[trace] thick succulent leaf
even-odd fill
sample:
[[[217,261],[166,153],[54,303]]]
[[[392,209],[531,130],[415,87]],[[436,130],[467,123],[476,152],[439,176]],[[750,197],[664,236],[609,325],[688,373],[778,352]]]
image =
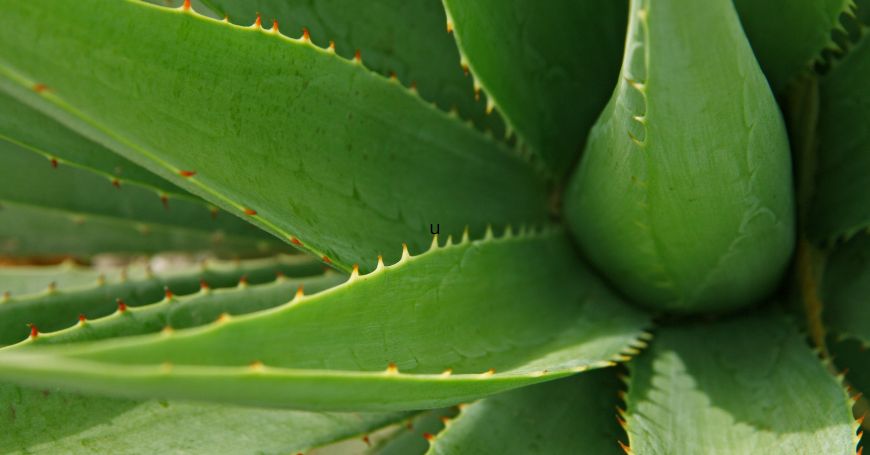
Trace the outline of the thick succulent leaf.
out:
[[[35,293],[43,291],[51,285],[65,288],[95,283],[101,275],[105,278],[110,275],[114,278],[120,269],[115,272],[106,273],[94,268],[79,265],[72,261],[65,261],[55,265],[0,266],[0,293],[9,293],[15,295]]]
[[[137,185],[123,185],[112,179],[85,169],[66,166],[52,166],[50,161],[16,144],[0,140],[0,201],[73,213],[86,218],[97,217],[138,223],[145,229],[161,227],[200,232],[201,236],[218,241],[227,237],[248,238],[251,245],[250,250],[268,252],[286,246],[240,218],[225,213],[221,215],[201,202],[176,198],[171,199],[151,189]]]
[[[321,413],[236,407],[223,405],[156,401],[139,401],[86,397],[50,389],[36,390],[0,383],[0,398],[4,411],[0,415],[0,453],[53,454],[134,453],[295,453],[374,430],[408,418],[407,413]]]
[[[315,2],[304,0],[257,0],[241,2],[233,0],[206,0],[234,24],[247,25],[254,23],[259,13],[263,24],[271,24],[277,19],[282,31],[290,36],[301,36],[304,29],[308,30],[310,38],[316,45],[325,48],[333,42],[337,55],[352,59],[358,50],[365,66],[385,76],[395,75],[405,85],[414,83],[421,97],[434,103],[444,111],[456,108],[461,117],[472,120],[479,128],[503,132],[503,127],[497,115],[487,116],[485,100],[475,99],[471,78],[463,72],[455,42],[446,29],[446,17],[440,1],[416,0],[379,0],[375,2],[356,2],[344,0],[319,0]]]
[[[319,276],[297,279],[289,279],[282,276],[274,282],[251,286],[245,281],[232,288],[213,290],[209,287],[202,287],[198,293],[179,297],[173,295],[158,302],[138,307],[120,309],[111,315],[91,321],[81,321],[74,326],[54,332],[43,333],[22,343],[20,347],[88,341],[137,335],[198,326],[213,322],[220,317],[226,317],[248,313],[277,306],[290,301],[302,288],[311,293],[316,293],[345,281],[345,277],[335,272],[330,272]]]
[[[870,194],[867,190],[870,185],[870,85],[870,37],[866,36],[820,81],[818,124],[818,149],[816,169],[815,193],[808,220],[808,234],[817,242],[824,242],[833,238],[853,235],[856,231],[870,226]]]
[[[625,436],[614,417],[621,385],[613,369],[605,369],[516,390],[481,400],[464,408],[456,419],[449,422],[445,430],[432,439],[431,447],[428,453],[442,455],[515,453],[566,454],[622,454],[618,440],[625,440]]]
[[[0,378],[41,386],[63,386],[92,393],[134,397],[179,398],[276,407],[339,410],[343,409],[374,410],[417,409],[440,407],[614,363],[640,344],[648,317],[624,304],[581,264],[561,230],[471,241],[432,249],[416,257],[405,256],[396,264],[362,276],[354,275],[347,283],[272,310],[231,318],[204,327],[115,340],[5,351],[0,355]]]
[[[422,251],[430,236],[430,225],[440,225],[441,233],[459,235],[465,226],[480,234],[488,223],[507,224],[538,223],[546,218],[546,193],[542,180],[524,161],[503,146],[432,107],[407,89],[331,52],[259,27],[240,27],[205,18],[185,10],[172,10],[129,1],[64,0],[53,3],[49,13],[42,4],[3,1],[0,5],[0,87],[26,96],[66,124],[74,124],[125,156],[202,197],[349,271],[357,261],[363,270],[371,270],[379,252],[397,260],[399,243],[407,242],[412,251]],[[34,84],[44,84],[45,90],[33,91]]]
[[[88,216],[75,212],[12,203],[0,199],[0,255],[18,257],[47,257],[52,258],[69,256],[88,257],[100,253],[157,253],[171,251],[200,252],[207,251],[228,257],[261,256],[268,253],[274,244],[283,250],[283,245],[275,244],[270,240],[254,239],[247,237],[221,235],[217,232],[210,234],[200,230],[141,223],[137,221],[97,216]]]
[[[454,407],[428,411],[418,416],[402,429],[370,450],[369,454],[386,455],[424,455],[430,447],[428,440],[442,431],[445,427],[446,423],[457,415],[457,409]]]
[[[100,173],[111,179],[117,179],[118,183],[135,182],[152,188],[160,193],[193,198],[190,194],[174,185],[102,146],[80,135],[48,116],[5,93],[0,92],[0,139],[40,154],[56,166],[61,165],[81,166]]]
[[[604,106],[616,82],[623,48],[627,9],[625,0],[550,1],[544,5],[534,0],[503,1],[499,0],[443,0],[448,16],[448,28],[452,28],[463,59],[480,88],[490,97],[490,101],[503,115],[509,128],[515,130],[520,140],[536,152],[542,161],[557,177],[564,176],[579,153],[588,131]]]
[[[107,315],[118,309],[117,299],[121,299],[126,306],[139,306],[159,301],[164,295],[164,288],[181,295],[192,293],[200,289],[201,279],[214,287],[226,287],[236,285],[243,275],[249,283],[261,283],[272,280],[278,271],[291,276],[302,276],[316,274],[322,269],[317,261],[301,256],[286,256],[273,259],[261,259],[245,261],[207,262],[200,266],[164,274],[155,274],[145,269],[132,269],[124,276],[111,281],[109,277],[96,280],[89,285],[65,289],[53,285],[41,293],[22,296],[5,296],[0,305],[0,345],[13,343],[24,339],[31,331],[27,324],[33,324],[39,331],[52,331],[71,326],[82,316],[95,318]]]
[[[870,346],[870,315],[867,310],[870,305],[870,235],[862,233],[845,243],[838,246],[827,258],[821,289],[821,297],[824,304],[823,316],[829,331],[836,336],[847,336],[856,338]]]
[[[613,96],[592,130],[581,161],[565,193],[564,214],[580,246],[591,262],[635,301],[673,312],[723,311],[760,300],[775,289],[786,270],[794,246],[795,230],[791,156],[785,126],[775,99],[750,49],[731,0],[633,0],[621,77]]]
[[[840,21],[840,15],[848,11],[852,4],[853,0],[734,0],[746,34],[766,76],[775,92],[782,91],[797,75],[810,69],[813,63],[820,59],[825,49],[837,47],[832,40],[832,33],[836,30],[844,31]]]
[[[629,364],[630,375],[625,419],[632,453],[644,454],[704,453],[709,454],[758,453],[795,453],[854,454],[856,423],[852,417],[849,399],[842,386],[808,346],[791,321],[778,314],[764,314],[709,323],[698,323],[660,329],[652,346]]]

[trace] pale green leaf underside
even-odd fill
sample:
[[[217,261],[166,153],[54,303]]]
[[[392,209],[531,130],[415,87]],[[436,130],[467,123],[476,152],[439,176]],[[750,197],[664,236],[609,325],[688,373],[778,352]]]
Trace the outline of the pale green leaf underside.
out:
[[[4,351],[0,356],[0,377],[26,384],[67,387],[92,393],[134,397],[181,398],[263,406],[315,409],[385,410],[435,408],[613,363],[638,342],[648,317],[625,305],[580,263],[563,232],[557,231],[487,239],[436,248],[315,295],[294,300],[291,304],[194,329],[75,345]]]
[[[229,25],[193,14],[129,1],[64,0],[55,2],[49,14],[38,3],[6,2],[0,5],[0,87],[43,100],[39,108],[106,144],[121,154],[213,203],[237,213],[286,240],[296,239],[307,249],[348,271],[357,261],[363,270],[373,270],[375,257],[382,252],[388,261],[396,259],[403,240],[416,253],[428,243],[430,224],[440,224],[441,233],[459,235],[467,224],[478,236],[487,224],[541,223],[546,217],[546,196],[542,181],[526,163],[499,144],[427,104],[407,89],[323,49],[264,30]],[[38,95],[30,89],[38,82],[50,88]],[[197,172],[187,179],[178,174],[184,170]]]
[[[834,336],[847,336],[859,339],[866,345],[870,345],[870,285],[870,235],[862,232],[849,241],[837,246],[827,258],[821,290],[821,297],[824,305],[823,316],[828,329]]]
[[[842,386],[808,346],[791,321],[775,314],[731,319],[715,323],[699,323],[660,329],[650,348],[628,364],[630,371],[626,418],[631,450],[639,454],[666,454],[699,453],[711,454],[768,453],[854,454],[856,424],[852,417],[849,400]]]
[[[836,63],[830,73],[821,79],[819,88],[818,139],[815,192],[808,219],[808,232],[815,241],[822,242],[838,237],[849,236],[860,230],[870,226],[870,188],[870,110],[870,40],[865,36],[842,61]]]
[[[449,423],[446,429],[435,437],[428,453],[437,455],[486,454],[584,454],[597,455],[622,453],[617,441],[626,439],[615,418],[620,384],[613,369],[604,369],[500,394],[474,403],[462,410],[458,417]]]
[[[533,0],[504,1],[498,0],[443,0],[459,49],[472,74],[523,143],[537,153],[542,162],[557,178],[565,175],[581,149],[588,131],[604,106],[616,82],[623,48],[627,9],[625,0],[548,1],[545,5]]]
[[[108,315],[117,309],[116,299],[121,298],[128,306],[139,306],[159,301],[164,296],[164,286],[179,295],[192,293],[200,289],[200,280],[204,280],[212,287],[235,286],[243,275],[249,283],[261,283],[273,280],[277,271],[296,277],[317,274],[321,269],[320,264],[312,259],[300,256],[288,256],[271,259],[258,259],[245,261],[207,262],[202,265],[165,274],[150,274],[144,269],[130,269],[126,278],[108,276],[101,282],[96,280],[83,286],[66,288],[61,286],[38,293],[22,296],[13,295],[0,303],[0,345],[14,343],[23,339],[31,332],[27,324],[32,323],[41,331],[51,331],[63,329],[76,323],[80,314],[91,319]]]
[[[232,0],[206,0],[216,10],[227,16],[231,23],[247,26],[255,22],[257,14],[261,15],[262,23],[268,26],[276,19],[283,33],[293,37],[301,37],[303,28],[308,28],[311,40],[318,46],[325,48],[333,41],[337,54],[349,59],[359,50],[364,66],[386,76],[393,74],[406,86],[414,82],[422,98],[433,102],[441,109],[447,111],[456,108],[463,119],[470,119],[481,129],[492,129],[495,134],[504,130],[497,115],[486,116],[484,99],[475,100],[471,77],[465,74],[460,65],[460,57],[453,39],[446,30],[446,18],[440,1],[380,0],[376,2],[361,2],[342,0],[257,0],[241,2]]]
[[[744,29],[762,68],[774,91],[782,91],[797,75],[810,69],[813,63],[821,59],[823,50],[835,47],[831,34],[836,29],[842,30],[840,23],[840,16],[852,4],[852,0],[734,0]]]
[[[407,418],[407,413],[317,413],[298,411],[261,409],[209,404],[193,404],[181,402],[143,401],[85,397],[52,389],[36,390],[0,383],[0,402],[5,410],[0,415],[0,453],[50,454],[137,453],[199,453],[220,454],[249,453],[284,454],[300,452],[346,438],[362,434]]]

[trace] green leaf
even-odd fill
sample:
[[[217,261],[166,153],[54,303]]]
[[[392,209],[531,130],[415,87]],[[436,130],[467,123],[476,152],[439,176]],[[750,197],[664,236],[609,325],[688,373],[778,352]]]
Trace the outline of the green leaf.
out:
[[[32,323],[41,331],[54,331],[73,325],[81,315],[92,319],[110,314],[118,308],[117,298],[129,306],[139,306],[159,301],[164,295],[164,287],[179,295],[192,293],[200,289],[200,279],[214,287],[235,286],[243,275],[248,283],[262,283],[274,279],[276,272],[282,272],[292,276],[312,275],[320,271],[320,265],[310,258],[288,256],[271,259],[261,259],[244,261],[206,262],[202,265],[165,274],[155,274],[147,269],[132,269],[114,281],[99,279],[86,286],[65,289],[53,286],[41,293],[22,296],[5,296],[0,305],[0,345],[13,343],[24,339],[30,332],[27,324]]]
[[[847,336],[857,338],[866,344],[870,344],[870,315],[867,310],[870,300],[870,235],[862,233],[845,243],[838,246],[827,258],[821,288],[821,297],[824,305],[823,316],[828,330],[839,336]]]
[[[798,75],[808,71],[815,62],[821,60],[823,50],[837,47],[832,40],[832,33],[836,30],[845,32],[840,21],[841,14],[846,13],[853,4],[853,0],[734,0],[742,25],[763,70],[774,91],[780,92]]]
[[[867,190],[870,185],[870,129],[867,125],[867,120],[870,116],[870,39],[866,36],[819,82],[818,147],[816,169],[815,192],[808,219],[808,233],[816,242],[825,242],[834,238],[849,237],[859,230],[870,226],[870,201]]]
[[[36,390],[0,383],[0,400],[4,412],[0,413],[0,452],[36,454],[155,453],[298,453],[342,439],[359,435],[407,418],[408,413],[320,413],[235,407],[223,405],[154,401],[138,401],[85,397],[52,389]]]
[[[588,131],[604,106],[615,84],[623,48],[627,9],[625,0],[551,1],[544,6],[533,0],[505,2],[498,0],[443,0],[463,60],[481,88],[490,98],[490,102],[503,114],[509,129],[515,130],[519,139],[537,153],[543,163],[557,178],[565,175],[582,147]]]
[[[176,229],[199,232],[202,237],[219,241],[228,237],[248,238],[249,250],[265,252],[283,249],[285,245],[243,220],[225,213],[220,215],[201,202],[182,198],[169,198],[146,187],[122,184],[88,170],[66,166],[52,166],[49,160],[13,143],[0,140],[0,202],[18,204],[67,212],[86,218],[91,217],[122,220],[144,225],[146,229],[160,226],[166,229]],[[94,247],[100,251],[99,244]]]
[[[709,454],[758,453],[785,453],[854,454],[856,423],[852,417],[849,400],[842,386],[808,346],[791,321],[778,314],[765,314],[710,323],[697,323],[660,329],[650,348],[628,364],[630,372],[626,415],[627,429],[632,453],[647,454],[704,453]]]
[[[433,439],[429,454],[494,454],[498,453],[583,454],[622,454],[617,441],[625,436],[614,418],[620,384],[612,368],[578,375],[544,384],[524,388],[481,400],[463,409],[457,418],[449,423],[446,429]]]
[[[421,455],[425,454],[430,445],[427,439],[441,432],[448,421],[457,415],[457,408],[445,408],[423,413],[382,444],[372,448],[371,453],[379,455],[409,455],[416,454]]]
[[[138,307],[128,308],[95,320],[83,322],[59,331],[41,334],[36,338],[31,338],[19,346],[24,347],[98,340],[107,338],[131,336],[157,332],[162,330],[187,328],[212,323],[220,317],[228,317],[270,308],[289,302],[298,291],[304,288],[309,293],[315,293],[339,284],[347,278],[337,273],[331,272],[319,276],[297,279],[289,279],[282,276],[273,282],[252,286],[244,281],[231,288],[213,290],[209,287],[202,287],[199,292],[188,296],[171,296],[160,301]]]
[[[441,407],[521,386],[554,379],[621,360],[637,345],[649,320],[645,315],[625,305],[579,262],[563,232],[557,230],[470,241],[432,249],[366,275],[353,277],[347,283],[274,309],[233,318],[199,328],[115,340],[5,351],[0,354],[0,378],[32,385],[61,386],[91,393],[132,397],[207,400],[249,405],[327,410],[391,410]]]
[[[309,31],[310,38],[317,46],[325,48],[334,43],[336,54],[351,59],[359,49],[364,66],[386,76],[395,75],[404,85],[415,84],[421,98],[434,102],[441,110],[457,109],[461,117],[472,120],[479,128],[501,133],[504,128],[497,115],[487,116],[484,100],[475,100],[471,78],[463,72],[455,42],[446,29],[446,16],[439,1],[379,0],[375,2],[349,2],[345,0],[319,0],[314,3],[303,0],[256,0],[241,2],[230,0],[206,0],[233,23],[246,26],[252,24],[259,13],[263,24],[267,26],[277,20],[283,33],[295,37],[302,36],[303,27]]]
[[[56,265],[0,266],[0,293],[9,293],[14,295],[35,293],[43,291],[53,283],[55,286],[64,288],[95,283],[101,275],[105,278],[111,274],[114,280],[121,269],[109,273],[89,267],[79,265],[72,261],[68,260]]]
[[[565,216],[580,246],[591,262],[635,301],[672,312],[722,311],[755,302],[774,290],[786,268],[795,242],[794,202],[790,150],[781,113],[744,36],[731,0],[634,0],[621,76],[616,92],[590,134],[586,149],[565,194]]]
[[[238,27],[179,10],[171,10],[131,1],[60,0],[46,13],[43,5],[9,1],[0,6],[0,88],[41,102],[40,109],[96,138],[133,161],[216,204],[349,271],[356,262],[364,271],[373,269],[378,253],[393,261],[403,240],[414,252],[421,251],[431,238],[430,225],[439,225],[443,235],[459,235],[467,225],[477,235],[491,222],[499,225],[543,222],[546,218],[546,192],[540,177],[520,158],[501,145],[425,103],[411,91],[329,51],[255,27]],[[31,89],[39,82],[48,88],[38,93]],[[180,176],[181,171],[197,172],[191,177]]]

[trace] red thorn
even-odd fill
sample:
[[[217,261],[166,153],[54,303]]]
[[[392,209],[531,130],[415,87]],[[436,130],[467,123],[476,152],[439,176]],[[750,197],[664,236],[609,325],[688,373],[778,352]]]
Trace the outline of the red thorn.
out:
[[[618,443],[620,447],[626,454],[630,454],[631,452],[630,447],[625,444],[621,441],[617,440]]]
[[[279,25],[277,19],[273,19],[273,21],[271,31],[275,33],[279,32]]]
[[[856,455],[862,455],[863,451],[863,446],[857,450]],[[863,432],[859,432],[859,438],[863,436]]]
[[[309,30],[305,27],[303,27],[303,31],[302,40],[309,41],[310,41],[310,35]]]
[[[208,283],[203,279],[200,279],[200,288],[203,289],[209,289],[210,287]]]
[[[412,81],[410,85],[410,89],[416,90],[417,88],[417,83],[416,81]]]
[[[371,446],[371,442],[369,437],[368,435],[364,435],[362,438],[363,442],[368,446]]]
[[[245,208],[244,211],[245,214],[250,216],[254,216],[257,215],[257,211],[253,209],[247,208]]]
[[[248,283],[248,279],[246,274],[244,274],[240,277],[239,281],[239,285],[249,284]]]
[[[183,12],[184,11],[187,11],[191,9],[191,4],[190,0],[184,0],[182,7]]]
[[[58,160],[55,158],[51,158],[50,162],[53,169],[58,167]]]
[[[397,75],[395,71],[390,71],[389,78],[393,80],[395,80],[397,79]]]
[[[37,93],[42,93],[49,89],[48,88],[45,84],[41,83],[37,83],[32,86],[33,90]]]
[[[180,170],[179,173],[182,177],[191,177],[197,174],[196,173],[195,171],[187,170]]]
[[[254,28],[261,28],[262,22],[261,16],[260,13],[257,13],[257,16],[254,24],[253,25]]]
[[[27,324],[30,328],[30,338],[34,338],[33,339],[37,338],[39,333],[38,329],[36,325],[32,323]]]
[[[426,432],[425,431],[422,435],[424,439],[428,441],[432,441],[434,439],[434,435],[430,433]]]
[[[330,264],[332,263],[331,259],[328,257],[324,255],[322,258],[323,262]]]
[[[284,272],[279,270],[280,271],[276,271],[276,278],[281,278],[285,277],[285,276]]]
[[[295,237],[291,237],[291,243],[298,246],[302,246],[302,244],[300,240],[299,239]]]
[[[118,307],[118,311],[120,312],[124,312],[127,310],[127,306],[125,302],[122,299],[118,298],[117,297],[116,302]]]
[[[78,320],[81,322],[85,322],[86,320],[86,316],[83,314],[79,314],[78,316]]]
[[[441,423],[446,426],[450,421],[451,419],[447,416],[441,416],[440,419]]]
[[[114,187],[119,189],[121,184],[119,179],[117,178],[113,178],[111,182]]]
[[[164,288],[164,293],[165,297],[167,300],[171,300],[172,299],[174,295],[167,285]]]
[[[169,200],[167,195],[165,194],[161,194],[160,197],[161,202],[164,208],[164,209],[169,210]]]
[[[360,61],[361,63],[361,53],[359,49],[358,48],[355,52],[354,56],[354,60],[359,63]]]

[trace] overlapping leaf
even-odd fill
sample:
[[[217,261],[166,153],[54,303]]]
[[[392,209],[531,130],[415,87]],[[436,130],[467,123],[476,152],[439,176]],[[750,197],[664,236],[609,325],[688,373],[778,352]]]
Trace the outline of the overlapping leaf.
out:
[[[870,235],[861,233],[851,240],[837,247],[827,258],[821,289],[821,298],[824,304],[823,316],[828,329],[834,336],[856,338],[866,345],[870,345],[870,315],[867,310],[870,305]]]
[[[478,236],[489,222],[498,225],[542,222],[546,217],[545,185],[528,165],[505,148],[427,104],[408,89],[303,40],[292,40],[270,30],[225,24],[182,10],[171,10],[131,1],[63,0],[53,4],[53,14],[45,15],[40,5],[8,1],[0,4],[0,86],[78,130],[171,181],[303,248],[347,271],[358,261],[362,270],[372,270],[378,253],[397,260],[399,242],[406,241],[413,252],[423,250],[433,229],[458,236],[467,225]]]
[[[71,345],[4,350],[0,356],[0,377],[26,384],[63,387],[94,393],[134,397],[182,398],[274,407],[320,409],[395,410],[439,407],[613,363],[636,345],[648,320],[643,314],[626,306],[579,262],[561,230],[464,242],[439,248],[352,279],[348,283],[269,311],[231,318],[205,327],[154,335]]]

